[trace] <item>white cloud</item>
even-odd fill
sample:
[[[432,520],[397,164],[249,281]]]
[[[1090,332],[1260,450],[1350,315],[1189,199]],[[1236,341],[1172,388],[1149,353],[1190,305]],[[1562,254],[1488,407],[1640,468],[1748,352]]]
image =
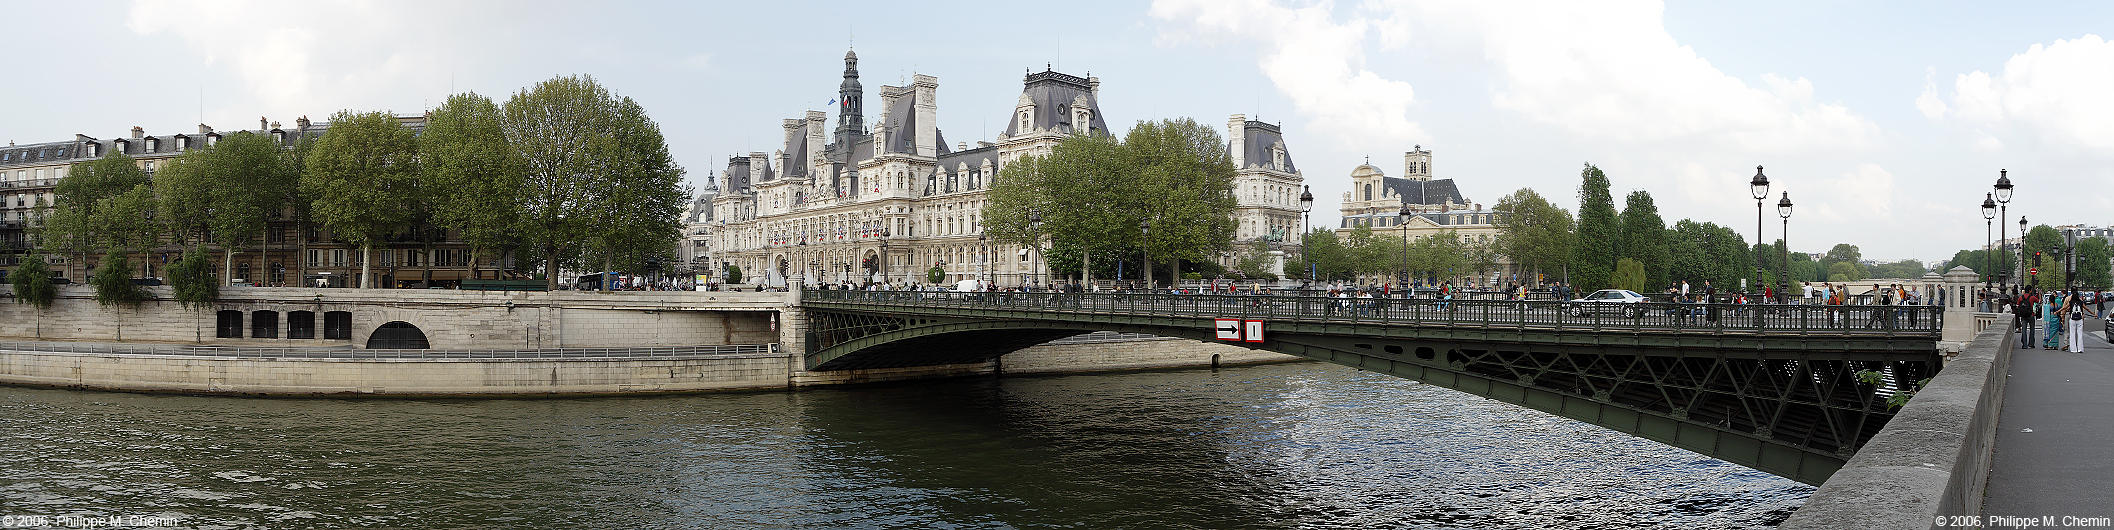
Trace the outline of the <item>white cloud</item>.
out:
[[[1977,148],[2002,147],[2006,138],[2014,137],[2061,149],[2102,154],[2114,147],[2114,43],[2090,33],[2074,40],[2057,40],[2048,44],[2037,43],[2006,61],[2001,74],[1994,75],[1979,70],[1955,76],[1949,103],[1942,100],[1936,82],[1927,82],[1917,101],[1918,109],[1934,120],[1960,124],[1978,132]]]
[[[1264,0],[1225,1],[1207,0],[1163,0],[1154,2],[1149,14],[1157,19],[1174,24],[1175,33],[1162,35],[1163,40],[1252,41],[1263,50],[1258,65],[1271,82],[1289,98],[1298,112],[1335,136],[1334,141],[1361,146],[1393,148],[1398,145],[1428,140],[1428,134],[1408,116],[1417,99],[1410,83],[1386,78],[1367,68],[1364,43],[1370,25],[1361,19],[1337,24],[1327,3],[1296,8],[1280,6]]]
[[[402,113],[417,112],[420,102],[436,102],[448,89],[451,68],[474,48],[467,43],[482,32],[444,27],[448,20],[463,20],[447,4],[376,2],[319,3],[230,1],[189,3],[144,1],[132,4],[125,26],[143,36],[167,35],[175,37],[212,66],[229,70],[247,93],[234,96],[243,112],[279,115],[328,113],[342,108],[387,109]]]

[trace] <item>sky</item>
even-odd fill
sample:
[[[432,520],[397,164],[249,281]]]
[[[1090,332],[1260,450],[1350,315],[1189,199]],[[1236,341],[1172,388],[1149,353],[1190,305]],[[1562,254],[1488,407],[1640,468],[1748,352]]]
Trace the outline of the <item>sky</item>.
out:
[[[939,126],[950,142],[993,140],[1019,95],[1022,74],[1047,68],[1102,80],[1101,110],[1112,127],[1183,116],[1221,127],[1232,113],[1283,125],[1289,151],[1317,196],[1313,223],[1332,226],[1352,169],[1368,160],[1391,176],[1402,174],[1402,153],[1418,145],[1433,151],[1435,176],[1455,179],[1469,200],[1486,205],[1526,187],[1575,212],[1579,169],[1590,162],[1610,175],[1618,201],[1633,190],[1649,191],[1668,223],[1685,218],[1727,225],[1752,240],[1756,228],[1747,184],[1759,164],[1773,184],[1763,239],[1785,237],[1773,203],[1784,192],[1796,203],[1787,238],[1795,251],[1821,252],[1837,243],[1858,244],[1867,258],[1942,260],[1974,243],[1971,223],[2000,168],[2018,185],[2006,219],[2014,234],[2020,215],[2035,224],[2114,223],[2114,3],[1862,2],[1480,2],[1228,0],[1013,2],[828,3],[791,0],[776,2],[46,2],[14,6],[0,44],[15,57],[0,87],[0,140],[29,143],[123,136],[135,125],[153,134],[254,128],[259,117],[291,125],[300,115],[320,120],[343,109],[419,114],[455,93],[472,91],[500,99],[555,75],[586,74],[648,109],[693,183],[701,184],[732,155],[779,148],[782,119],[832,107],[846,49],[857,50],[869,104],[884,84],[905,84],[916,72],[939,77]]]

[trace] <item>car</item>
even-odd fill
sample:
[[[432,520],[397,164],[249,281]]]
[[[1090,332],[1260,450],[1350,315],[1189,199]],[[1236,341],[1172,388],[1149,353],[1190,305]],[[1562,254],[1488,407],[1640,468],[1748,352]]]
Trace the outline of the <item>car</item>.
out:
[[[1633,291],[1622,289],[1602,289],[1572,302],[1574,313],[1581,317],[1601,313],[1621,314],[1633,318],[1641,315],[1644,310],[1636,305],[1647,301],[1646,297]]]

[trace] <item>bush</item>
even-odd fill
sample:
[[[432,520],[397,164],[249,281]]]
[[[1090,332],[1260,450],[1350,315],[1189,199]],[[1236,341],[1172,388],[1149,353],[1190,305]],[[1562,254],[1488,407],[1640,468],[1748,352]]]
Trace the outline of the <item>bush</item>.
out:
[[[102,262],[97,268],[91,281],[95,291],[95,297],[99,303],[106,306],[117,304],[136,305],[146,299],[148,294],[144,288],[133,283],[129,259],[124,252],[112,251],[105,256]]]
[[[737,266],[729,265],[726,270],[726,284],[737,284],[742,282],[743,278],[743,271]]]
[[[218,283],[213,274],[214,263],[203,249],[192,249],[185,252],[179,261],[171,265],[167,269],[176,299],[186,307],[201,307],[209,305],[217,301]]]
[[[945,273],[944,269],[938,266],[934,266],[928,270],[926,274],[928,283],[933,284],[941,284],[945,279]]]
[[[49,308],[55,300],[57,287],[51,282],[51,273],[42,254],[32,254],[23,258],[22,264],[9,273],[17,303],[29,303],[41,310]]]

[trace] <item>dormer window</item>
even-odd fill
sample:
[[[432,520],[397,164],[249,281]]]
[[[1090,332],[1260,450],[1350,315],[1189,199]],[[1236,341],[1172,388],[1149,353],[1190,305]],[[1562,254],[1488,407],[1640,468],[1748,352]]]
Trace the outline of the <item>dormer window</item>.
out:
[[[180,135],[176,137],[177,143],[177,150],[181,151],[187,149],[189,146],[188,137]]]
[[[285,134],[283,130],[273,130],[271,132],[274,142],[283,144],[285,139]]]
[[[1024,133],[1031,130],[1032,124],[1030,117],[1030,110],[1023,108],[1019,113],[1019,122],[1018,129]]]
[[[146,139],[146,151],[151,152],[158,150],[158,138],[153,138],[151,137]]]

